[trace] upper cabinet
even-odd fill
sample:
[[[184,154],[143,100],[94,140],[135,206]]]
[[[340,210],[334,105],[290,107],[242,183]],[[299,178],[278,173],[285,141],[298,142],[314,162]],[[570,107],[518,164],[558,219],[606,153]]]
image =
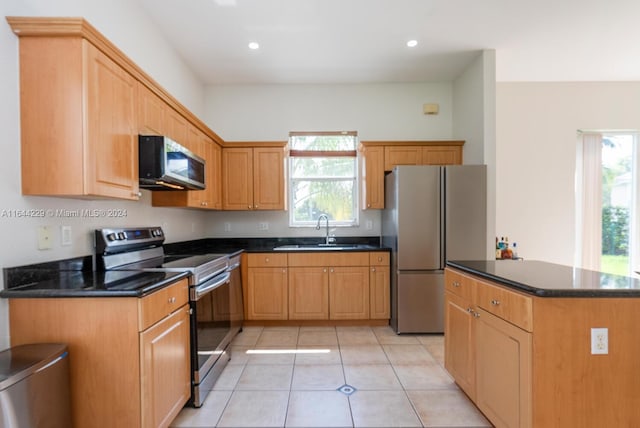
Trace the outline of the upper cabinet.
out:
[[[465,142],[459,141],[444,142],[440,141],[435,141],[431,142],[399,142],[393,145],[385,145],[384,150],[384,171],[391,171],[395,166],[402,165],[453,165],[462,163],[462,146]]]
[[[384,209],[384,175],[398,165],[449,165],[462,164],[462,147],[465,141],[361,141],[359,149],[361,172],[361,193],[363,209]]]
[[[262,142],[260,143],[230,143],[222,149],[222,191],[223,201],[222,206],[224,210],[285,210],[285,166],[286,142]]]
[[[22,192],[26,195],[44,195],[78,197],[106,197],[128,199],[139,199],[136,116],[136,83],[133,77],[89,42],[79,37],[20,37],[20,47]]]
[[[138,134],[166,135],[207,160],[207,190],[189,195],[185,190],[183,196],[162,205],[221,209],[220,158],[221,139],[171,96],[82,18],[7,17],[7,21],[20,39],[20,61],[22,194],[29,195],[93,198],[139,199],[138,172]]]

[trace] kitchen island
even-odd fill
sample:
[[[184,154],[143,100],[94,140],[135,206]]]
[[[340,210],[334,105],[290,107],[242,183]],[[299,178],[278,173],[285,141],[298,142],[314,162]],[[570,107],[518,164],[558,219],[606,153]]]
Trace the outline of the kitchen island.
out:
[[[640,426],[640,280],[538,261],[449,261],[445,274],[445,366],[458,384],[496,427],[623,427]]]

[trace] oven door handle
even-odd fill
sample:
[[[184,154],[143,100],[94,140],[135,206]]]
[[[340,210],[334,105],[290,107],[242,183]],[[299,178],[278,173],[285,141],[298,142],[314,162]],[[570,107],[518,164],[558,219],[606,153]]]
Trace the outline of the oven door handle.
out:
[[[240,262],[236,262],[238,263],[234,263],[234,264],[229,266],[227,270],[230,271],[236,269],[240,267]]]
[[[230,282],[230,272],[226,272],[221,274],[202,284],[195,287],[192,299],[196,301],[206,294],[223,285]]]

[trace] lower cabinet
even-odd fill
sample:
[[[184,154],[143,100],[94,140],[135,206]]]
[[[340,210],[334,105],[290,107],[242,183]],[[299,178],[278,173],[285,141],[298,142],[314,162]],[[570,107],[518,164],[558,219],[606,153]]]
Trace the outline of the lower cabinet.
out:
[[[480,410],[498,427],[531,427],[531,368],[532,334],[523,330],[479,308],[475,331],[476,345],[476,360],[478,369],[476,373],[476,386],[477,390],[476,403]]]
[[[288,320],[288,277],[287,258],[286,254],[264,253],[249,253],[247,263],[247,320]]]
[[[9,299],[11,345],[50,342],[67,344],[71,360],[70,369],[70,386],[73,426],[85,428],[149,428],[168,427],[187,401],[190,393],[190,351],[188,289],[187,279],[184,279],[142,298],[128,297],[27,298]]]
[[[369,302],[370,298],[369,293],[369,276],[368,267],[362,266],[354,266],[352,267],[333,267],[329,269],[329,318],[332,320],[356,320],[369,319]]]
[[[289,319],[296,320],[307,320],[311,319],[320,320],[325,320],[329,319],[329,279],[328,268],[324,267],[293,267],[289,269]]]
[[[445,348],[451,351],[445,353],[445,367],[454,378],[460,387],[471,399],[475,400],[476,394],[475,367],[476,363],[475,356],[475,331],[476,325],[471,302],[457,295],[447,291],[445,295]]]
[[[389,265],[390,261],[390,254],[381,252],[372,252],[370,255],[370,272],[369,276],[370,298],[370,306],[369,315],[371,319],[390,319],[390,269]]]
[[[381,320],[389,319],[390,309],[390,291],[389,254],[381,252],[323,252],[258,253],[248,253],[247,260],[246,312],[248,320]]]
[[[142,427],[167,427],[172,421],[182,408],[190,396],[189,323],[189,309],[186,305],[146,330],[140,333]]]
[[[514,324],[514,320],[526,326],[531,326],[530,297],[488,284],[461,273],[446,269],[445,277],[445,367],[461,388],[496,427],[527,428],[532,427],[532,333]]]

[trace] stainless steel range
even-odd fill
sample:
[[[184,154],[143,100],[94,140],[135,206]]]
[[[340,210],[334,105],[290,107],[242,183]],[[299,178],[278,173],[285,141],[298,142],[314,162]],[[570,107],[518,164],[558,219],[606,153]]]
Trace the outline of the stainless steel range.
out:
[[[191,335],[192,394],[188,404],[195,407],[200,407],[208,393],[231,357],[229,344],[233,338],[242,328],[243,317],[242,288],[239,271],[240,261],[239,255],[230,258],[227,254],[173,255],[166,255],[162,245],[165,238],[164,233],[160,227],[145,227],[141,228],[121,228],[101,229],[95,230],[96,246],[96,266],[98,270],[125,270],[179,272],[189,272],[190,327]]]

